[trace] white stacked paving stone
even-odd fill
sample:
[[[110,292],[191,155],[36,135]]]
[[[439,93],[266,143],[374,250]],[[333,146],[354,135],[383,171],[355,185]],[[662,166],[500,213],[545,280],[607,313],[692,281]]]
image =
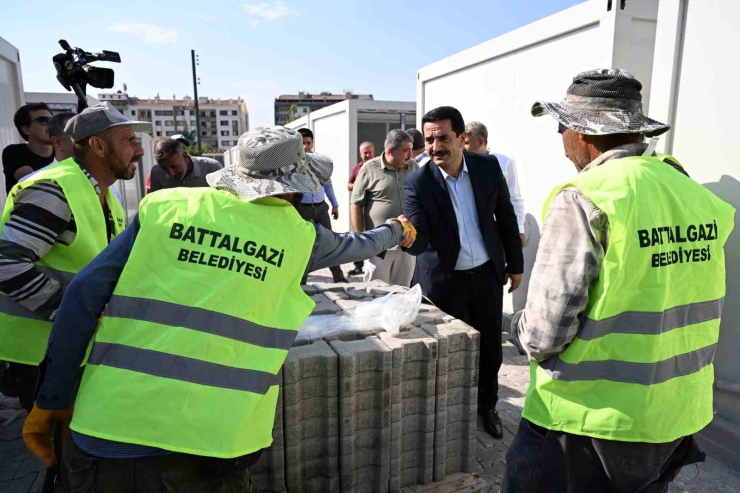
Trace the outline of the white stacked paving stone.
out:
[[[437,340],[421,329],[414,327],[397,335],[382,332],[378,336],[393,352],[391,436],[390,492],[398,492],[404,487],[432,482],[434,465],[435,412],[436,390],[436,375],[438,344]]]
[[[341,491],[345,493],[384,493],[388,491],[390,475],[391,412],[392,386],[392,351],[375,335],[364,339],[349,341],[336,340],[328,342],[339,358],[339,392],[340,442],[339,447],[340,461]]]
[[[434,470],[434,480],[439,481],[448,475],[460,472],[473,472],[475,468],[478,384],[478,363],[480,345],[479,332],[458,319],[444,324],[424,324],[421,328],[439,341],[436,379],[436,404]]]
[[[285,476],[284,438],[282,385],[281,383],[277,404],[273,432],[273,443],[268,449],[264,450],[258,462],[249,469],[250,481],[253,493],[280,493],[286,491]],[[282,383],[282,370],[278,376],[278,381]]]
[[[283,406],[285,449],[285,473],[287,490],[291,493],[340,493],[339,460],[339,400],[337,355],[325,341],[317,341],[310,344],[291,348],[283,368]]]

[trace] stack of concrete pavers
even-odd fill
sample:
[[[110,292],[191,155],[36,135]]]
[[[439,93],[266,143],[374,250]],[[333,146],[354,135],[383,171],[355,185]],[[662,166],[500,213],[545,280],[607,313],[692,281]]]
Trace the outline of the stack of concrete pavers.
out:
[[[461,321],[453,319],[451,322],[439,324],[425,324],[420,328],[438,340],[438,352],[436,382],[434,480],[438,481],[451,474],[458,472],[471,472],[475,470],[478,382],[478,361],[480,349],[479,332]]]
[[[393,351],[392,390],[390,469],[390,491],[395,492],[406,486],[429,483],[433,480],[434,464],[435,415],[436,395],[436,375],[438,344],[437,340],[421,329],[414,327],[399,334],[380,333],[378,337]]]
[[[353,493],[397,491],[409,486],[437,481],[457,472],[473,472],[475,467],[479,338],[477,331],[434,307],[423,305],[416,320],[394,335],[378,330],[358,332],[349,330],[334,336],[296,342],[287,357],[281,376],[281,390],[273,433],[274,443],[250,471],[254,492],[336,492]],[[375,281],[370,283],[353,284],[313,283],[303,289],[317,304],[314,315],[342,316],[353,312],[358,304],[395,291],[394,287]]]
[[[335,340],[328,342],[339,358],[339,423],[340,440],[339,444],[341,491],[345,493],[383,493],[389,490],[390,466],[392,376],[392,350],[375,335],[366,338],[352,341]]]
[[[253,493],[278,493],[286,491],[285,474],[284,435],[283,410],[283,395],[282,384],[278,396],[273,433],[273,443],[268,449],[264,450],[258,462],[249,469],[251,486]],[[282,369],[278,376],[278,381],[282,382]]]
[[[283,405],[285,448],[286,484],[290,493],[339,493],[339,400],[337,355],[325,341],[318,341],[291,349],[283,367]]]

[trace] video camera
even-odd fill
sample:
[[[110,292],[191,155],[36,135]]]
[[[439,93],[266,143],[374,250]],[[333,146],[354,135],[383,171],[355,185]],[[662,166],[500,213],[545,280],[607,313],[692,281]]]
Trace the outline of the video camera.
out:
[[[78,113],[87,107],[86,90],[87,84],[100,89],[112,88],[114,84],[114,73],[112,69],[89,66],[85,65],[97,61],[104,61],[117,63],[121,62],[119,53],[104,50],[100,53],[90,53],[78,48],[72,48],[66,40],[60,40],[59,44],[66,52],[53,56],[53,61],[57,74],[57,79],[67,91],[73,90],[78,98]]]

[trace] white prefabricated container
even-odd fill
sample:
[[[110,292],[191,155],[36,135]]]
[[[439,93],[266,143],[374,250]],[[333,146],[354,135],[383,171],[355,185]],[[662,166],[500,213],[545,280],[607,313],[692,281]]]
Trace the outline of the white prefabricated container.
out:
[[[658,19],[650,112],[651,117],[671,124],[673,128],[661,142],[659,149],[675,156],[685,167],[690,175],[740,211],[740,166],[737,151],[738,120],[733,108],[737,99],[740,68],[731,61],[736,47],[740,45],[740,32],[736,24],[740,14],[740,4],[733,0],[692,1],[682,0],[661,0]],[[700,444],[711,454],[740,469],[740,318],[740,213],[735,214],[735,229],[726,246],[727,289],[719,342],[715,358],[715,419],[699,436]]]
[[[359,144],[365,141],[374,142],[377,156],[382,152],[384,139],[390,130],[398,128],[415,128],[416,114],[416,104],[412,102],[382,101],[350,99],[313,112],[285,126],[292,129],[309,128],[314,133],[315,151],[329,156],[333,159],[334,167],[332,182],[339,206],[339,220],[332,220],[333,231],[342,232],[351,230],[349,209],[350,203],[350,193],[347,186],[352,167],[359,162]]]
[[[560,101],[577,72],[598,68],[619,67],[631,71],[642,82],[645,107],[649,105],[658,0],[621,1],[591,0],[419,69],[417,85],[417,124],[421,128],[421,119],[426,112],[440,106],[448,105],[459,109],[466,121],[482,121],[488,128],[490,150],[508,155],[515,159],[527,210],[526,233],[529,241],[525,251],[525,275],[522,287],[512,296],[506,296],[505,308],[511,310],[524,308],[530,273],[540,234],[542,207],[552,188],[575,173],[572,163],[566,159],[555,120],[549,117],[533,118],[530,112],[532,104],[537,100]]]
[[[13,124],[14,114],[25,102],[19,53],[18,49],[0,37],[0,151],[9,145],[24,142]],[[0,212],[4,206],[6,195],[4,174],[0,174]]]

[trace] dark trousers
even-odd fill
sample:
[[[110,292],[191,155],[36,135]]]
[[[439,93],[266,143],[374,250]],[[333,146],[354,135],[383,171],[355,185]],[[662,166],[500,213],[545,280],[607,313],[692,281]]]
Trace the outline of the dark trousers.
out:
[[[0,361],[0,392],[9,397],[18,397],[20,402],[21,407],[30,413],[33,407],[34,401],[35,391],[39,375],[39,370],[38,366],[27,365],[18,363]]]
[[[472,326],[480,333],[479,396],[479,403],[485,406],[495,405],[497,401],[498,387],[498,373],[502,363],[502,334],[501,327],[502,321],[503,287],[495,271],[494,264],[490,261],[471,271],[454,271],[449,293],[442,299],[432,300],[440,309]]]
[[[64,442],[64,457],[67,468],[71,493],[247,493],[249,489],[248,473],[247,469],[259,459],[260,452],[235,459],[216,459],[177,453],[154,457],[145,457],[133,459],[113,459],[96,457],[86,453],[74,444],[71,438]]]
[[[328,204],[324,202],[312,205],[310,204],[300,204],[298,208],[298,212],[304,220],[312,221],[330,230],[332,230]],[[344,278],[344,274],[339,266],[334,266],[330,268],[334,282]],[[306,276],[301,280],[303,285],[306,281]]]
[[[501,493],[588,493],[599,492],[622,493],[664,493],[668,491],[668,486],[683,465],[704,461],[704,455],[698,448],[692,436],[684,437],[673,442],[660,444],[612,441],[548,430],[522,418],[518,431],[506,456],[506,467]]]

